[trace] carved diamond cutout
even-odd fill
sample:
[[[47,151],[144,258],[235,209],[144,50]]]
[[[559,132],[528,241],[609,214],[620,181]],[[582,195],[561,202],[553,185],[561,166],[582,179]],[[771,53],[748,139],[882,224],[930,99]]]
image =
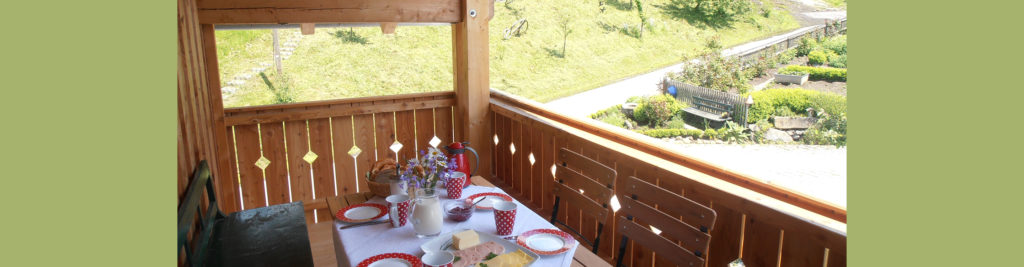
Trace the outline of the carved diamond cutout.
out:
[[[530,162],[531,166],[534,165],[535,161],[536,161],[532,152],[528,155],[528,158]]]
[[[551,170],[552,175],[554,176],[556,172],[556,168],[555,164],[552,164],[551,167],[550,172]]]
[[[390,148],[393,152],[397,153],[402,149],[403,145],[399,142],[396,140],[390,147]]]
[[[314,153],[314,152],[310,150],[303,158],[303,160],[304,160],[310,164],[314,164],[313,163],[318,157],[318,155]]]
[[[347,153],[353,157],[357,157],[362,151],[358,147],[354,145]]]
[[[659,236],[662,231],[660,229],[656,228],[653,226],[648,226],[651,228],[652,232],[653,232]]]
[[[433,147],[437,148],[438,146],[441,142],[441,140],[435,135],[429,142],[429,144]]]
[[[496,135],[494,135],[494,143],[496,146],[499,142],[498,136]]]
[[[511,154],[513,154],[514,155],[516,151],[514,144],[513,142],[511,145],[510,143],[510,150]]]
[[[610,205],[613,210],[613,212],[617,212],[621,207],[621,205],[615,195],[611,196]]]
[[[262,156],[255,162],[255,165],[261,169],[264,169],[271,163],[270,160]]]

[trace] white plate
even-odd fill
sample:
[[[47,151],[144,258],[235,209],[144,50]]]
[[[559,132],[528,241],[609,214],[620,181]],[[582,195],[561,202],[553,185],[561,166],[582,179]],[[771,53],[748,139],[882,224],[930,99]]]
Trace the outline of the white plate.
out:
[[[375,217],[380,214],[381,211],[375,207],[369,207],[365,206],[363,207],[359,207],[351,209],[345,212],[345,217],[355,220],[362,220],[369,219]]]
[[[477,231],[480,243],[493,242],[503,246],[505,249],[505,253],[515,252],[517,250],[521,250],[532,258],[525,266],[529,266],[539,258],[539,255],[534,252],[519,245],[512,241],[506,240],[492,234],[484,233]],[[453,234],[459,232],[464,231],[467,229],[462,229],[451,232],[443,233],[420,246],[424,252],[431,251],[457,251],[452,247],[445,250],[440,249],[451,240]]]
[[[385,259],[377,261],[369,265],[369,267],[408,267],[413,265],[407,261],[400,259],[390,258],[392,259]]]
[[[538,250],[547,251],[554,251],[563,248],[565,244],[564,240],[559,236],[551,234],[537,234],[526,238],[526,243],[531,247]]]

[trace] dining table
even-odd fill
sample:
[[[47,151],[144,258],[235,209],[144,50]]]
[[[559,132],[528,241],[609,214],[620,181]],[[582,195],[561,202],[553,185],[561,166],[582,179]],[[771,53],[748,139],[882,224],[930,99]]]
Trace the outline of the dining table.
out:
[[[383,253],[404,253],[419,257],[425,255],[420,246],[433,238],[418,238],[411,223],[395,228],[390,222],[357,226],[343,229],[342,227],[352,224],[335,219],[331,232],[338,266],[355,266],[362,261]],[[565,253],[554,255],[540,255],[531,266],[612,266],[584,247],[579,247],[579,242],[575,242]],[[469,219],[461,223],[445,218],[440,236],[468,229],[487,234],[498,236],[493,211],[478,208]],[[524,232],[536,229],[558,229],[543,217],[513,198],[516,208],[516,217],[511,237],[515,237]],[[369,192],[362,192],[327,198],[327,205],[332,215],[349,206],[365,203],[387,204],[384,198]],[[443,205],[451,201],[464,201],[467,197],[480,193],[507,193],[479,176],[471,177],[473,184],[463,189],[461,199],[449,199],[442,192],[440,199]],[[387,215],[375,221],[389,221]]]

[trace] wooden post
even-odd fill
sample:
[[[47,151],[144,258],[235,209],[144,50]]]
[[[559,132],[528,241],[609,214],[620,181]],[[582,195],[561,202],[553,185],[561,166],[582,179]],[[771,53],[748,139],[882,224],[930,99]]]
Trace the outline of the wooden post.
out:
[[[215,155],[208,155],[217,190],[217,194],[220,201],[220,209],[228,213],[239,210],[238,203],[234,202],[236,200],[235,193],[236,188],[231,188],[229,166],[229,152],[227,133],[225,124],[222,97],[221,93],[216,50],[216,42],[213,24],[201,24],[203,48],[205,56],[206,76],[209,88],[208,92],[211,122],[213,128],[214,142],[216,151]]]
[[[487,117],[490,102],[488,23],[493,16],[493,0],[465,0],[464,4],[461,9],[463,20],[453,25],[452,33],[453,37],[454,83],[457,98],[456,113],[456,120],[461,120],[460,126],[457,130],[478,152],[480,164],[476,174],[488,177],[491,173],[490,166],[493,144],[491,140],[491,122]]]

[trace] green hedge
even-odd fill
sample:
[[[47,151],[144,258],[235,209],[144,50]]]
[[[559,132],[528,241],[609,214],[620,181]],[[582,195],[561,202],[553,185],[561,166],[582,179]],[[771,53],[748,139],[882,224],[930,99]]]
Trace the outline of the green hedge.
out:
[[[694,129],[649,129],[639,132],[645,135],[657,138],[673,137],[678,136],[689,136],[695,138],[701,138],[705,131]]]
[[[845,114],[847,109],[845,96],[829,93],[824,93],[817,91],[798,88],[777,88],[758,91],[751,94],[755,102],[748,111],[747,122],[752,123],[762,120],[765,120],[778,113],[787,110],[797,114],[806,114],[806,109],[812,107],[830,114]]]
[[[809,80],[837,81],[841,81],[845,82],[847,79],[847,70],[845,69],[826,67],[817,67],[794,65],[790,65],[779,71],[783,74],[792,73],[809,73]]]

